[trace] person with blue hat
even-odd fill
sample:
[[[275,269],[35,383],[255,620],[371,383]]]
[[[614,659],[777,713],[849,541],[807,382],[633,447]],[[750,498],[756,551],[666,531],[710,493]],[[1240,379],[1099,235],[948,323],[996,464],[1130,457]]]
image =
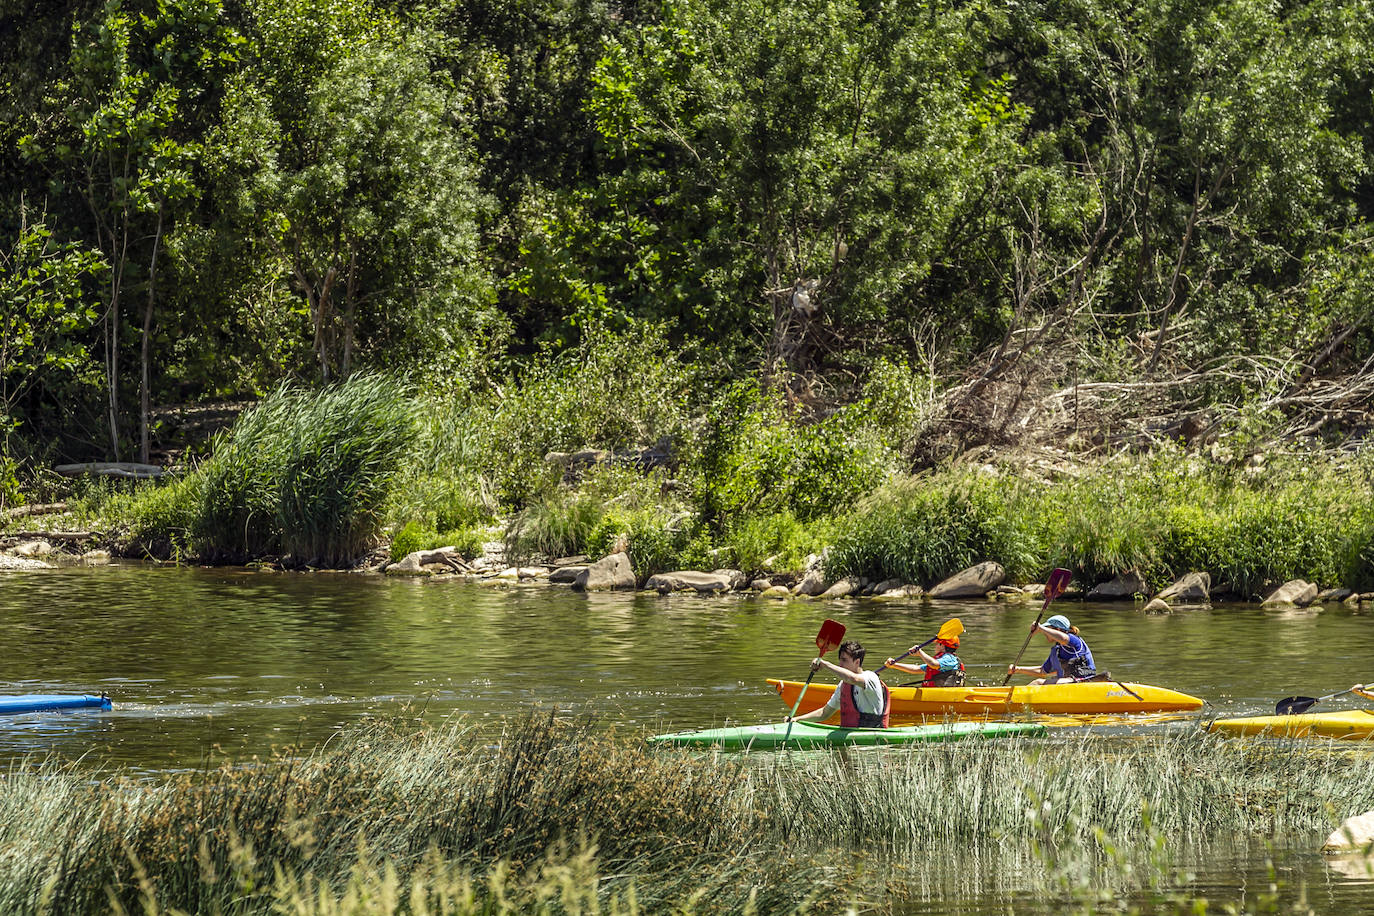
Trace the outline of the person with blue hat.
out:
[[[1053,615],[1042,626],[1038,621],[1031,624],[1031,632],[1040,631],[1053,646],[1045,662],[1039,667],[1009,665],[1009,674],[1024,674],[1038,676],[1030,685],[1037,686],[1045,683],[1086,681],[1094,679],[1097,674],[1092,654],[1087,644],[1079,635],[1079,630],[1063,615]]]

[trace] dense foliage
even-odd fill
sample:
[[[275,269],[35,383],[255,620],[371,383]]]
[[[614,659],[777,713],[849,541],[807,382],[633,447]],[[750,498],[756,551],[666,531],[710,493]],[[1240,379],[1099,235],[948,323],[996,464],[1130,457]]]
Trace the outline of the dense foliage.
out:
[[[812,403],[856,393],[877,365],[918,363],[944,375],[978,358],[981,389],[1052,347],[1062,373],[1105,382],[1211,366],[1174,392],[1194,402],[1239,397],[1272,414],[1292,407],[1321,375],[1357,369],[1374,351],[1371,145],[1374,17],[1367,0],[1202,4],[1181,0],[890,3],[882,0],[665,0],[639,4],[406,2],[67,1],[39,16],[7,15],[0,89],[0,288],[6,290],[0,368],[11,453],[122,457],[157,446],[156,404],[267,391],[284,378],[327,381],[366,366],[421,373],[437,384],[487,390],[531,357],[554,356],[586,334],[656,322],[710,379],[756,376]]]
[[[1081,450],[1224,437],[1243,452],[1278,434],[1344,441],[1365,434],[1374,387],[1374,173],[1374,11],[1368,1],[1033,0],[1026,4],[813,0],[655,0],[646,3],[262,0],[66,0],[41,15],[0,14],[0,483],[0,501],[36,497],[41,468],[62,459],[185,459],[161,407],[331,384],[356,373],[385,372],[421,394],[418,439],[383,510],[411,543],[481,543],[483,525],[524,512],[511,534],[518,552],[635,544],[642,570],[685,559],[792,568],[866,492],[976,446],[1060,439]],[[1261,504],[1203,522],[1176,512],[1167,535],[1140,542],[1139,525],[1084,549],[1085,532],[997,529],[1013,566],[1079,549],[1085,573],[1100,573],[1137,554],[1160,570],[1213,545],[1219,525],[1236,541],[1287,511]],[[650,493],[601,493],[615,511],[576,514],[546,453],[592,448],[621,452],[657,444],[674,457]],[[902,527],[935,511],[963,511],[972,526],[902,574],[917,578],[991,546],[996,500],[976,489],[927,495],[870,521]],[[242,530],[226,550],[332,552]],[[1265,578],[1241,557],[1207,556],[1243,583]],[[1353,562],[1311,533],[1323,575]],[[163,496],[153,530],[174,520],[190,484]],[[895,570],[900,565],[852,552],[851,568]]]

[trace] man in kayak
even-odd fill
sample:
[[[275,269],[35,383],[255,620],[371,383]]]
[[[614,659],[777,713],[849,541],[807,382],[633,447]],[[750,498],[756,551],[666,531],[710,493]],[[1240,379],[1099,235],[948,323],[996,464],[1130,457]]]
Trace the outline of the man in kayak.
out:
[[[943,639],[938,638],[934,641],[941,647],[934,656],[930,655],[919,646],[912,647],[908,654],[915,653],[919,655],[925,664],[919,666],[903,664],[891,657],[886,660],[885,667],[923,677],[920,687],[955,687],[962,686],[964,682],[964,666],[956,654],[959,644],[958,635]]]
[[[842,681],[824,707],[797,716],[787,721],[827,720],[838,710],[841,715],[841,727],[886,728],[889,723],[889,700],[888,689],[876,672],[864,670],[861,666],[866,652],[860,643],[851,640],[840,644],[838,652],[838,664],[832,663],[821,657],[814,658],[810,668],[814,672],[826,667]]]
[[[1023,666],[1009,665],[1009,674],[1038,675],[1037,679],[1030,682],[1030,687],[1060,681],[1070,682],[1093,680],[1097,674],[1091,651],[1084,640],[1080,637],[1078,628],[1072,626],[1064,615],[1054,615],[1047,620],[1043,626],[1036,622],[1031,625],[1032,632],[1040,631],[1053,646],[1045,662],[1038,668]]]

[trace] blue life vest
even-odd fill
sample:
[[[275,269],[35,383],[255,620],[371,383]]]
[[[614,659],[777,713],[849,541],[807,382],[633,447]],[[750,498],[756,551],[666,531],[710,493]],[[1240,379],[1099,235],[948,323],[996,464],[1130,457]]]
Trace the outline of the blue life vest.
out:
[[[1069,634],[1069,645],[1055,644],[1042,668],[1046,673],[1059,672],[1062,677],[1076,681],[1089,679],[1096,675],[1095,663],[1087,643],[1079,636]]]

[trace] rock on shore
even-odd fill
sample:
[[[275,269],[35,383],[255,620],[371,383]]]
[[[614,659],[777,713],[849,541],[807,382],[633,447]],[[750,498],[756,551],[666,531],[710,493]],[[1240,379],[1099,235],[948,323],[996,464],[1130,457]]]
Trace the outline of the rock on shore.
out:
[[[1005,570],[999,563],[987,561],[964,570],[944,580],[932,588],[928,594],[932,598],[980,597],[995,589],[1005,581]]]

